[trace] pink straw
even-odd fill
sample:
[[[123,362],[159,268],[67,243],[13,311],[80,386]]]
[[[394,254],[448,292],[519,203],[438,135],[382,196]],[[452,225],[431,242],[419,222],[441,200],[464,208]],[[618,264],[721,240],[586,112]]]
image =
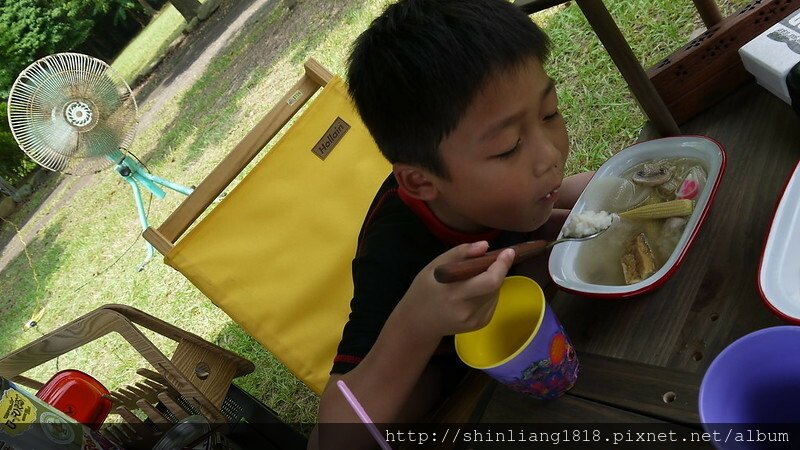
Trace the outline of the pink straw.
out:
[[[369,416],[354,395],[346,385],[343,380],[338,380],[336,384],[352,408],[368,429],[381,448],[383,450],[392,450]]]

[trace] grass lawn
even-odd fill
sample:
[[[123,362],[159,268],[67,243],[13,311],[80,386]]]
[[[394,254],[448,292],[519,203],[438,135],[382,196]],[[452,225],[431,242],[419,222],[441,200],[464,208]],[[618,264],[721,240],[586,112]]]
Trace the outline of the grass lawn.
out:
[[[111,65],[123,78],[127,83],[132,84],[153,64],[157,62],[159,58],[163,56],[170,44],[180,35],[187,25],[182,15],[173,7],[171,3],[167,3],[150,22],[128,45],[120,55],[115,59]]]
[[[144,256],[144,246],[129,187],[109,170],[100,175],[72,198],[39,213],[53,216],[48,225],[27,243],[26,252],[14,259],[0,274],[0,354],[7,353],[105,303],[122,303],[134,306],[232,350],[256,362],[256,372],[236,382],[277,411],[287,422],[314,422],[318,399],[183,277],[156,259],[141,273],[134,270]],[[387,4],[386,0],[316,2],[300,0],[291,11],[280,1],[256,24],[236,35],[199,80],[168,101],[148,130],[140,130],[132,151],[144,159],[152,173],[185,185],[197,184],[302,74],[302,62],[312,56],[335,73],[343,74],[349,44]],[[562,113],[566,119],[573,147],[567,171],[573,173],[597,168],[608,156],[634,142],[645,120],[627,87],[577,7],[573,4],[541,13],[535,17],[552,38],[555,50],[546,70],[557,80]],[[690,2],[630,0],[605,2],[637,55],[647,68],[685,42],[700,23]],[[76,367],[89,372],[112,389],[133,378],[134,371],[145,364],[121,340],[107,337],[26,374],[44,380],[58,368]],[[182,17],[173,17],[170,7],[162,12],[113,65],[130,81],[159,52],[180,32]],[[183,198],[172,192],[163,200],[151,201],[149,222],[159,225]],[[43,309],[44,313],[34,331],[23,331],[22,325]],[[719,1],[726,15],[747,1]],[[259,60],[267,46],[271,50],[269,59]],[[9,220],[18,222],[25,212],[19,211]],[[159,341],[166,348],[175,348],[171,344]]]

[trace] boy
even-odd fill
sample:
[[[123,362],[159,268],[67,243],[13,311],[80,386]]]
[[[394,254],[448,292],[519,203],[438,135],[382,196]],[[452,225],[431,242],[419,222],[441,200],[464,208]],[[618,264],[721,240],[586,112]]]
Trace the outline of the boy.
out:
[[[481,255],[490,249],[536,238],[556,236],[567,213],[554,208],[570,208],[590,177],[590,173],[564,179],[563,173],[568,151],[568,136],[558,109],[555,86],[542,67],[550,49],[548,39],[529,18],[506,0],[402,0],[388,7],[357,40],[349,61],[348,79],[351,96],[381,151],[393,165],[393,173],[379,191],[364,222],[353,267],[354,289],[350,315],[319,410],[319,422],[358,423],[358,418],[334,384],[343,379],[376,423],[417,421],[439,400],[445,386],[452,386],[464,368],[453,352],[452,335],[481,328],[492,316],[499,288],[514,258],[513,250],[503,251],[487,271],[461,283],[443,284],[434,281],[433,268],[444,263]],[[329,448],[357,448],[354,435],[336,444],[335,437],[325,432],[320,443]]]

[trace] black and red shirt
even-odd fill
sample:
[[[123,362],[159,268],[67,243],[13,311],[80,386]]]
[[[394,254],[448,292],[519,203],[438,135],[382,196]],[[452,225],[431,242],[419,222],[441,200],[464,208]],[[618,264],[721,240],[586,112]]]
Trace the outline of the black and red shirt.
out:
[[[359,235],[357,252],[352,264],[354,291],[349,319],[344,328],[331,373],[343,374],[355,367],[368,353],[376,341],[386,321],[411,284],[416,275],[435,258],[458,244],[487,240],[491,249],[515,244],[526,240],[525,233],[505,232],[497,230],[479,234],[467,234],[450,229],[436,217],[425,202],[411,197],[399,188],[394,176],[390,175],[380,188],[369,209]],[[453,341],[452,336],[444,338],[435,354],[455,359]]]

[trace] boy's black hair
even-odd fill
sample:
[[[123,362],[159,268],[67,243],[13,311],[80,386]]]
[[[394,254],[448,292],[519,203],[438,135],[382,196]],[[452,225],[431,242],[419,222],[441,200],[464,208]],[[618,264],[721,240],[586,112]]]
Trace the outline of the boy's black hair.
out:
[[[534,56],[544,63],[549,53],[549,39],[523,12],[506,0],[401,0],[386,9],[355,42],[349,60],[348,75],[349,91],[363,120],[385,157],[392,163],[399,162],[421,166],[444,178],[449,177],[437,149],[441,140],[455,128],[473,99],[491,75],[520,65]]]

